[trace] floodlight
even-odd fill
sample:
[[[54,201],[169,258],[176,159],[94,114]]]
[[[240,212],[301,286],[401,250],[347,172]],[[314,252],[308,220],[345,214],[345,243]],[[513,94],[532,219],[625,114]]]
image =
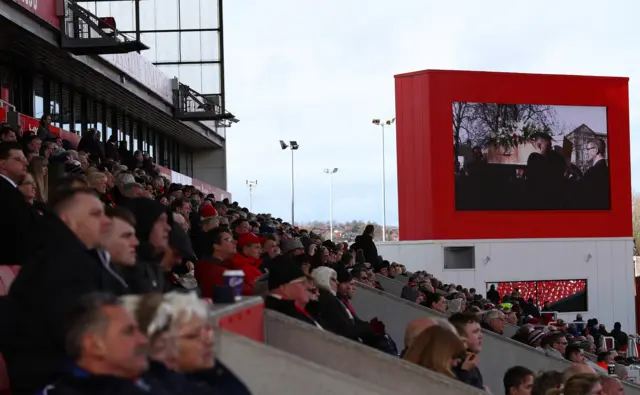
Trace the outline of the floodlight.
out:
[[[285,150],[286,148],[287,150],[288,146],[283,140],[278,141],[280,142],[281,149]]]

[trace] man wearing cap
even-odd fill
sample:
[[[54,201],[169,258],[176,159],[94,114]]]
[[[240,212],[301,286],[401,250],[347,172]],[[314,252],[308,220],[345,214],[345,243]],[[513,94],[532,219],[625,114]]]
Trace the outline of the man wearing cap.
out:
[[[277,257],[273,260],[274,264],[269,274],[268,283],[269,293],[265,298],[265,308],[270,309],[315,326],[320,329],[322,328],[313,318],[306,309],[309,299],[309,293],[307,287],[307,278],[298,264],[290,257],[282,255]]]
[[[288,255],[293,257],[304,254],[305,251],[304,246],[300,238],[296,237],[289,239],[282,239],[281,244],[281,248],[283,255]]]

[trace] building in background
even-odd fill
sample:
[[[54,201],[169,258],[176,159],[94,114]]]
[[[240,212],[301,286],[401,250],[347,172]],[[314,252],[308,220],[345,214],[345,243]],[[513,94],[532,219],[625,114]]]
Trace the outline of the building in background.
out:
[[[66,0],[0,0],[0,32],[3,38],[0,48],[0,84],[2,104],[0,120],[28,128],[37,127],[37,119],[50,114],[54,126],[72,140],[90,128],[98,129],[104,141],[114,134],[131,150],[148,151],[164,169],[165,173],[184,182],[191,181],[219,194],[226,189],[226,162],[225,131],[236,119],[225,107],[222,19],[222,0],[162,0],[78,2]]]

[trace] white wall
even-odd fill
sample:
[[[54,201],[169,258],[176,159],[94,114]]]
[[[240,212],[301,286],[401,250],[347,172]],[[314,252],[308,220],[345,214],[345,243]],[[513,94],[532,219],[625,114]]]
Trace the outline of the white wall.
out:
[[[490,240],[422,241],[395,242],[381,243],[377,245],[379,254],[389,261],[394,261],[404,264],[409,271],[424,270],[433,274],[443,282],[459,284],[469,288],[474,287],[480,292],[484,292],[487,282],[577,279],[587,279],[588,299],[588,311],[583,313],[583,318],[597,317],[610,331],[614,322],[619,321],[624,331],[635,333],[634,267],[633,254],[633,240],[625,238],[607,238],[605,239],[536,239]],[[475,246],[475,269],[444,270],[443,249],[447,246]],[[560,317],[569,320],[575,319],[576,313],[562,313]]]

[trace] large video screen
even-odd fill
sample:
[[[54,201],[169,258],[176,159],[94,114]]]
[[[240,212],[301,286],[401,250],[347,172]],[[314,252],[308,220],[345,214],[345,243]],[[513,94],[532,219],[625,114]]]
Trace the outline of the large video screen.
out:
[[[610,210],[610,189],[608,161],[607,107],[453,102],[453,128],[455,192],[456,210]]]

